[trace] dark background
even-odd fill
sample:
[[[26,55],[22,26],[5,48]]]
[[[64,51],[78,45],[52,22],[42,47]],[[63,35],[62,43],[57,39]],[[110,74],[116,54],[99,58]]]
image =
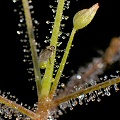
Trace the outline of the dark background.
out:
[[[71,0],[70,8],[64,11],[64,15],[70,16],[68,20],[63,22],[67,25],[66,26],[63,32],[71,32],[73,26],[72,21],[73,17],[75,13],[82,9],[91,7],[94,4],[98,2],[100,7],[97,12],[92,22],[88,26],[81,30],[77,31],[73,42],[74,46],[71,50],[71,52],[68,59],[69,63],[65,68],[64,73],[67,76],[77,72],[77,71],[80,66],[84,66],[88,63],[91,62],[92,58],[100,56],[97,50],[101,50],[104,52],[108,46],[112,38],[120,36],[120,19],[119,15],[120,13],[119,4],[118,0],[88,0]],[[1,91],[6,93],[11,91],[11,95],[15,95],[19,99],[18,103],[23,102],[24,104],[26,103],[31,106],[37,101],[36,90],[32,91],[32,85],[36,84],[33,82],[28,82],[28,74],[26,69],[28,66],[28,64],[23,62],[24,56],[22,44],[20,40],[22,36],[18,35],[16,32],[18,29],[17,23],[18,25],[19,17],[18,12],[13,12],[13,10],[17,8],[19,4],[13,2],[8,0],[5,4],[1,5],[2,9],[1,14],[1,68],[1,74],[0,87]],[[75,110],[70,111],[68,110],[67,114],[63,115],[59,120],[70,120],[83,119],[89,116],[90,119],[96,118],[103,118],[103,116],[109,118],[112,116],[114,119],[119,115],[120,99],[120,91],[116,92],[113,90],[110,97],[106,96],[101,98],[101,102],[91,102],[87,105],[78,106],[73,109]],[[48,30],[50,26],[45,24],[46,20],[53,20],[51,9],[48,7],[50,4],[54,5],[55,3],[48,0],[41,1],[37,0],[34,0],[33,4],[35,12],[33,16],[39,21],[40,25],[36,26],[39,30],[38,34],[39,38],[36,39],[38,40],[40,39],[41,46],[45,46],[44,40],[46,35],[50,36],[49,32]],[[109,75],[111,74],[115,75],[115,70],[120,70],[120,65],[118,61],[107,71],[104,73]],[[66,46],[67,38],[62,46],[62,47]],[[24,27],[20,29],[25,29]]]

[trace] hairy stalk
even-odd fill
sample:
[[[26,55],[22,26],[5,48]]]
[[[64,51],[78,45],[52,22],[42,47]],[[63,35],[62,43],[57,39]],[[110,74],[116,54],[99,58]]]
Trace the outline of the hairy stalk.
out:
[[[54,53],[51,58],[51,63],[48,61],[46,69],[44,76],[42,80],[42,85],[41,94],[41,98],[42,96],[46,96],[48,95],[50,90],[52,77],[53,73],[54,65],[56,50],[54,52]],[[56,49],[56,48],[58,37],[60,26],[61,21],[62,17],[63,9],[65,0],[59,0],[56,13],[54,24],[54,28],[53,28],[51,40],[50,45],[53,45],[55,48]]]
[[[60,64],[60,66],[56,75],[55,80],[52,86],[50,94],[52,98],[54,94],[58,84],[60,78],[64,68],[68,55],[71,47],[74,36],[76,32],[76,29],[73,28],[73,29],[70,36],[69,41],[68,41],[66,49],[63,56],[62,60]]]
[[[84,94],[91,93],[89,92],[95,91],[100,89],[105,88],[112,85],[119,83],[120,83],[120,77],[116,78],[114,78],[110,80],[108,80],[104,82],[98,84],[84,89],[79,90],[66,96],[56,98],[54,101],[54,106],[60,105],[59,104],[71,99],[76,98],[81,95]]]
[[[33,30],[33,26],[30,12],[29,7],[29,5],[28,0],[22,0],[23,7],[26,21],[28,35],[31,49],[32,57],[33,65],[35,74],[35,78],[37,89],[38,98],[40,96],[41,82],[41,75],[38,63],[38,59],[35,43],[35,38]]]
[[[5,105],[17,110],[23,114],[24,114],[33,119],[35,119],[39,118],[39,115],[38,115],[33,112],[29,110],[24,107],[23,107],[20,105],[12,101],[11,101],[4,97],[0,96],[0,103],[6,104]]]

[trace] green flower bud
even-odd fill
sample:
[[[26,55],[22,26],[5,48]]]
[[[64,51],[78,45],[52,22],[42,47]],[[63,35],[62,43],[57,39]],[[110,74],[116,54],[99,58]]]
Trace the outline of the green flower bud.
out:
[[[91,7],[89,9],[85,9],[81,10],[75,14],[74,18],[73,19],[73,23],[74,27],[76,30],[81,29],[88,25],[92,20],[96,13],[99,7],[98,3],[95,4]]]

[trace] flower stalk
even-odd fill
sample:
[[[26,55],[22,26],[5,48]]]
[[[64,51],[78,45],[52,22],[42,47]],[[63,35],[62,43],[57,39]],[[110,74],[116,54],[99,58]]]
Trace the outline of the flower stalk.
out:
[[[73,28],[73,29],[70,36],[69,41],[68,41],[66,49],[63,56],[62,60],[60,64],[60,66],[56,75],[55,80],[53,84],[51,90],[50,95],[52,98],[55,93],[55,91],[57,87],[59,81],[62,73],[65,66],[68,55],[71,47],[74,36],[76,32],[76,29]]]
[[[8,99],[1,96],[0,97],[0,103],[6,104],[5,105],[17,110],[22,113],[28,116],[33,119],[34,119],[38,120],[36,119],[39,118],[39,115],[38,115],[30,110],[27,109],[21,105],[18,104],[10,100],[8,100]]]
[[[29,7],[29,5],[28,0],[22,0],[22,1],[24,12],[26,22],[28,35],[29,39],[29,41],[31,49],[32,58],[34,71],[35,75],[35,78],[37,89],[38,98],[40,96],[41,82],[41,75],[38,63],[38,59],[36,47],[35,42],[35,38],[33,30],[33,26],[30,12]]]
[[[59,105],[59,104],[69,100],[72,99],[76,98],[83,94],[87,94],[91,92],[105,88],[115,84],[120,83],[120,77],[116,78],[114,78],[101,83],[95,85],[84,89],[79,90],[66,96],[56,98],[54,101],[54,105],[56,106]]]
[[[56,51],[56,49],[58,38],[60,26],[61,21],[62,17],[63,9],[65,0],[59,0],[56,13],[55,22],[54,20],[54,25],[51,38],[50,45],[54,46],[55,48],[55,50],[51,58],[51,63],[48,61],[44,76],[42,80],[42,84],[41,95],[41,97],[45,96],[44,97],[48,96],[48,95],[50,91],[51,86],[51,82],[53,78],[52,79],[53,75],[52,77],[53,74],[54,66]]]

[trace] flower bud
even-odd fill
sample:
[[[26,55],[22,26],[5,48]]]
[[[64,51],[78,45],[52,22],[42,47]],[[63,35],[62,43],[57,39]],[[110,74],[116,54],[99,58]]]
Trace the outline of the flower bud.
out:
[[[91,7],[89,9],[85,9],[81,10],[75,14],[74,18],[73,19],[73,23],[74,27],[76,30],[81,29],[88,25],[91,21],[95,15],[99,7],[98,3],[95,4]]]

